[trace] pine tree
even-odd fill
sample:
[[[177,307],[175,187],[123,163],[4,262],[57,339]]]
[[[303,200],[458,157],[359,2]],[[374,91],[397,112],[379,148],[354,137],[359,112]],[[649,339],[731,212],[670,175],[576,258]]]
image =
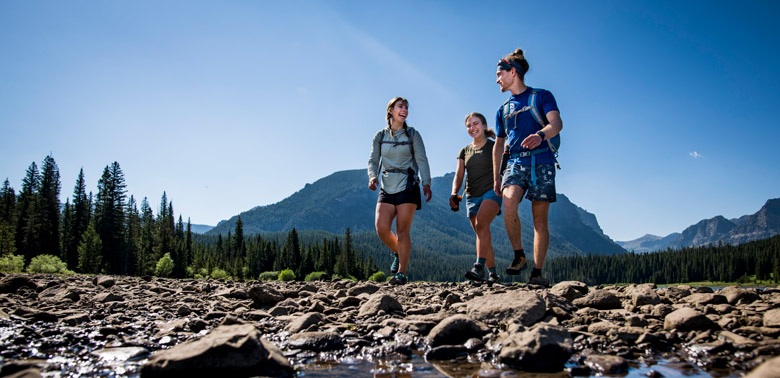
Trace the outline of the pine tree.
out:
[[[62,214],[61,237],[61,248],[63,256],[62,260],[68,265],[68,247],[76,243],[72,240],[73,214],[73,208],[70,203],[70,199],[67,197],[63,210]],[[74,266],[77,265],[77,260],[74,264]]]
[[[14,190],[10,185],[9,180],[6,178],[0,192],[0,257],[16,253],[16,241],[14,229],[16,222],[16,195]]]
[[[91,204],[86,192],[86,185],[82,168],[79,174],[73,191],[72,216],[72,220],[69,227],[63,229],[63,237],[66,241],[63,242],[65,257],[69,269],[76,270],[78,263],[78,246],[89,224],[91,215]]]
[[[16,246],[17,250],[23,254],[25,258],[25,264],[28,264],[33,257],[38,253],[38,238],[39,218],[35,210],[39,195],[37,191],[39,187],[40,177],[38,172],[37,165],[33,162],[28,168],[25,175],[17,203],[17,209]]]
[[[126,206],[126,214],[127,214],[125,227],[126,233],[124,243],[127,249],[127,274],[132,275],[136,275],[140,274],[141,268],[138,264],[141,245],[141,221],[139,212],[134,198],[131,194]]]
[[[91,273],[95,274],[100,273],[102,264],[102,243],[99,235],[95,230],[91,222],[82,237],[82,239],[78,248],[79,259],[78,267],[81,272],[86,273]]]
[[[173,252],[175,227],[173,222],[172,207],[168,202],[166,193],[164,192],[162,196],[161,203],[156,222],[156,229],[154,253],[153,259],[155,263],[167,253],[170,254]]]
[[[39,242],[39,250],[37,254],[48,254],[60,257],[65,257],[61,255],[60,232],[60,206],[59,197],[61,187],[59,169],[54,159],[50,155],[45,158],[41,168],[41,178],[38,191],[39,195],[39,200],[36,205],[36,211],[39,215],[40,222],[40,226],[38,234]]]
[[[108,271],[115,274],[127,274],[127,250],[124,244],[125,232],[125,208],[126,186],[123,173],[118,163],[115,162],[105,168],[102,176],[98,183],[98,192],[95,207],[95,222],[96,232],[100,235],[102,243],[103,262],[108,264]]]
[[[138,275],[148,275],[152,274],[157,260],[154,259],[155,235],[156,226],[152,210],[148,203],[148,199],[145,196],[141,204],[140,217],[140,238],[139,249],[137,259]]]

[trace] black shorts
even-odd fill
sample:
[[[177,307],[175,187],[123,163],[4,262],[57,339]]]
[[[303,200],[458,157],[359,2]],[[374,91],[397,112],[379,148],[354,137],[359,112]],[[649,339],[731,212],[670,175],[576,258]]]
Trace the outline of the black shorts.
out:
[[[417,205],[417,210],[421,209],[421,197],[420,188],[418,184],[411,185],[411,189],[407,183],[407,188],[401,192],[390,194],[381,189],[378,198],[378,203],[387,203],[395,206],[407,203],[412,203]]]

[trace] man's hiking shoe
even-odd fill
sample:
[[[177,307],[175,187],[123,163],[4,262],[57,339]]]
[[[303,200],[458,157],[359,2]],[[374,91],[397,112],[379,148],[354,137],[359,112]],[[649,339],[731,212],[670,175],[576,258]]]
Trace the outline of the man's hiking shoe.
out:
[[[478,263],[475,263],[472,269],[465,273],[465,277],[470,280],[477,281],[484,281],[485,279],[485,270],[483,265]]]
[[[487,282],[489,285],[496,284],[501,284],[503,283],[499,275],[490,271],[487,281]]]
[[[529,285],[537,285],[542,286],[548,288],[550,287],[550,283],[549,280],[542,278],[544,277],[539,276],[538,277],[534,277],[530,278],[529,283]]]
[[[510,266],[506,270],[506,274],[511,275],[518,275],[523,270],[527,268],[527,261],[525,256],[515,253],[515,256]]]
[[[398,255],[394,253],[394,258],[391,264],[390,273],[394,275],[395,274],[398,272],[399,268],[400,260],[399,262],[399,257]]]
[[[399,272],[394,275],[394,276],[390,278],[389,283],[395,285],[402,285],[406,284],[408,280],[407,279],[406,275],[403,273]]]

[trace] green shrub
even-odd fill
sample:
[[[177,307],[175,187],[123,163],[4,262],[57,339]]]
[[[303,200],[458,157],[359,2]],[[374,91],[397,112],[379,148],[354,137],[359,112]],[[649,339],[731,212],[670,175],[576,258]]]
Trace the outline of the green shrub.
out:
[[[280,273],[279,271],[268,271],[260,274],[258,279],[264,281],[270,281],[277,280],[278,277]]]
[[[296,279],[296,277],[294,273],[291,269],[284,269],[279,273],[278,280],[281,281],[292,281]]]
[[[306,275],[304,280],[308,282],[309,281],[318,281],[323,279],[323,276],[327,277],[327,272],[312,272]]]
[[[383,282],[386,280],[386,276],[384,272],[380,271],[375,273],[368,278],[369,281],[379,282]]]
[[[7,256],[0,257],[0,272],[22,272],[24,267],[24,260],[23,256],[19,256],[11,254],[5,255]]]
[[[27,268],[27,273],[46,273],[51,274],[55,273],[72,274],[74,272],[67,270],[67,264],[57,257],[52,255],[43,254],[32,258],[30,263]]]
[[[223,270],[219,268],[215,268],[212,272],[210,276],[214,279],[220,279],[227,280],[231,279],[230,275],[224,270]]]
[[[172,272],[174,267],[174,263],[170,256],[167,252],[156,264],[155,275],[159,277],[168,277]]]

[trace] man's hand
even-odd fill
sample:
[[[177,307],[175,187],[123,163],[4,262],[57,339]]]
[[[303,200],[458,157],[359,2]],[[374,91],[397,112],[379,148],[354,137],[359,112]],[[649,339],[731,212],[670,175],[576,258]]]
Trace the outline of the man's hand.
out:
[[[543,141],[542,137],[538,134],[532,134],[527,137],[521,142],[521,147],[529,149],[533,149],[539,146]]]

